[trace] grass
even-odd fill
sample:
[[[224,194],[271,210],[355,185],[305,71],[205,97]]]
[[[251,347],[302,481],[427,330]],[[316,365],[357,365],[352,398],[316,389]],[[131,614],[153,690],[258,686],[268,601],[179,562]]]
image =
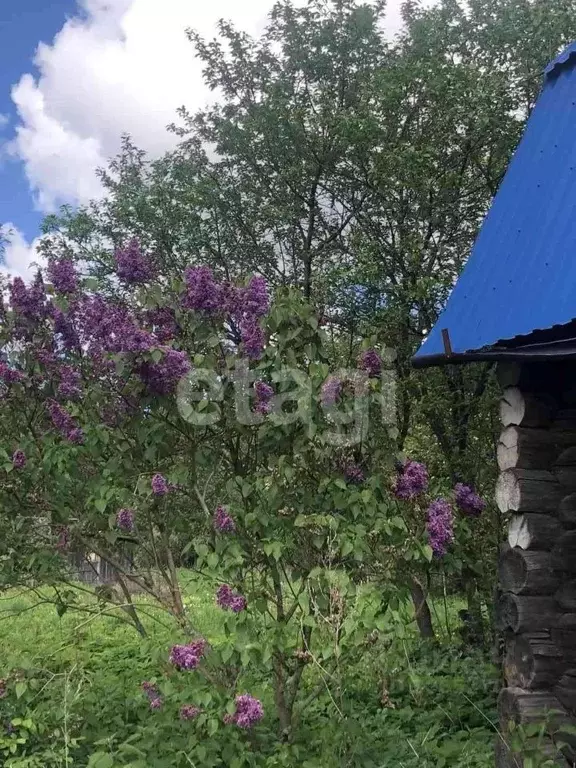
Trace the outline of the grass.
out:
[[[114,753],[113,763],[102,762],[102,768],[122,766],[186,768],[188,758],[170,754],[169,741],[180,736],[167,730],[174,725],[157,726],[143,703],[139,688],[142,680],[156,676],[171,644],[182,638],[151,603],[141,599],[143,621],[151,636],[144,642],[131,627],[106,617],[96,617],[70,611],[59,616],[53,605],[39,604],[37,594],[11,593],[0,598],[0,645],[3,649],[0,676],[10,676],[10,694],[0,702],[0,714],[4,722],[28,719],[30,728],[17,724],[16,735],[25,739],[5,761],[10,768],[44,768],[91,765],[93,755]],[[487,660],[479,653],[466,654],[445,636],[440,647],[423,646],[410,630],[404,633],[385,633],[343,673],[336,701],[322,692],[311,701],[300,721],[297,742],[287,758],[280,749],[268,753],[266,761],[237,763],[248,766],[301,766],[305,768],[382,768],[393,765],[402,768],[436,767],[483,768],[492,765],[497,677]],[[185,577],[185,602],[199,631],[215,645],[225,641],[223,617],[204,585]],[[141,763],[110,748],[150,730],[150,749],[143,735],[131,742],[144,757]],[[306,681],[304,695],[314,690],[318,680],[312,673]],[[0,765],[3,746],[14,743],[14,733],[0,737]],[[448,618],[454,628],[457,603],[451,601]],[[267,713],[273,710],[270,691],[263,691]],[[202,766],[225,765],[207,757]],[[154,746],[155,740],[164,743],[166,756]],[[439,602],[436,613],[445,620],[443,602]],[[18,679],[13,670],[21,670],[21,687],[17,689]]]

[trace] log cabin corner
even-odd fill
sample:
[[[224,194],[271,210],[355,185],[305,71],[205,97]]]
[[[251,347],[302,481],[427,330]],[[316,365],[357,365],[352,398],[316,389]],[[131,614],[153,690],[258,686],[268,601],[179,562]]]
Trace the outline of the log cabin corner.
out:
[[[495,363],[502,390],[500,409],[502,429],[497,452],[499,475],[496,490],[496,504],[509,521],[508,540],[502,546],[499,568],[500,597],[497,612],[499,627],[505,639],[504,672],[505,686],[499,696],[500,735],[496,741],[496,765],[500,768],[525,765],[521,754],[513,754],[505,738],[511,722],[523,725],[546,722],[543,750],[559,767],[576,764],[576,727],[576,45],[572,44],[545,68],[542,89],[523,135],[480,230],[469,259],[435,327],[430,332],[412,362],[418,367],[488,361]]]

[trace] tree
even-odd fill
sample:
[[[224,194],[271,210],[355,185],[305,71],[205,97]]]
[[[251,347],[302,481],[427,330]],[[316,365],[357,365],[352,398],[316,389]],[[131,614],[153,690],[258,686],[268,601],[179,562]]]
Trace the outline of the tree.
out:
[[[189,36],[205,68],[206,81],[220,96],[214,107],[195,115],[181,111],[179,124],[171,127],[182,139],[177,149],[151,164],[126,136],[122,152],[101,175],[109,197],[78,212],[68,210],[46,221],[45,251],[82,257],[98,280],[109,275],[111,249],[136,236],[155,253],[165,275],[178,275],[189,262],[208,264],[229,280],[256,270],[275,286],[297,286],[322,314],[331,337],[331,358],[349,365],[363,336],[395,349],[398,387],[398,448],[426,456],[447,478],[489,485],[494,422],[490,415],[496,386],[487,365],[414,373],[409,360],[426,333],[433,325],[466,258],[538,92],[542,69],[550,58],[574,35],[574,2],[480,0],[464,5],[448,0],[426,10],[414,3],[404,4],[405,30],[391,43],[382,34],[383,4],[335,0],[325,4],[312,0],[304,8],[277,2],[262,38],[254,40],[222,22],[219,39],[207,43],[190,30]],[[493,560],[478,562],[471,551],[471,567],[487,585]],[[498,541],[500,520],[495,518],[487,539]]]
[[[189,268],[179,281],[159,273],[159,263],[133,240],[114,254],[115,270],[100,288],[95,278],[80,279],[70,258],[49,257],[47,287],[40,272],[29,287],[17,278],[11,283],[1,331],[2,347],[11,351],[0,367],[2,386],[2,456],[7,477],[1,488],[5,585],[52,584],[58,611],[77,610],[113,615],[146,632],[132,594],[137,587],[175,619],[185,641],[172,650],[172,663],[180,669],[201,669],[195,690],[209,710],[222,712],[238,686],[238,676],[254,667],[271,680],[281,737],[290,738],[302,678],[307,664],[321,664],[325,675],[342,652],[356,653],[385,610],[385,603],[374,613],[373,594],[358,594],[360,569],[374,574],[383,545],[426,562],[422,527],[405,544],[402,524],[385,519],[391,444],[385,445],[386,428],[367,430],[367,419],[379,410],[381,359],[375,350],[364,349],[358,370],[348,374],[355,393],[351,407],[337,408],[344,393],[344,379],[330,378],[324,334],[310,305],[291,292],[281,294],[271,307],[264,278],[252,278],[245,286],[216,281],[207,267]],[[198,633],[193,614],[184,605],[177,570],[179,559],[188,550],[196,551],[195,571],[212,582],[218,603],[230,615],[226,647],[213,648]],[[114,569],[119,592],[98,590],[96,603],[86,605],[69,566],[68,555],[95,553]],[[351,610],[367,615],[362,633],[348,616]]]

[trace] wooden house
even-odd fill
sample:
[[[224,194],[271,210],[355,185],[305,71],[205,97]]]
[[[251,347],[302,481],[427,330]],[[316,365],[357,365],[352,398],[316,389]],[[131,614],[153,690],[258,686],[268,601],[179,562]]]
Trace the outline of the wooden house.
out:
[[[522,766],[530,744],[530,724],[545,723],[539,748],[559,766],[576,765],[576,508],[576,42],[547,66],[541,92],[524,133],[480,231],[464,271],[455,286],[443,313],[414,358],[415,366],[463,364],[473,361],[495,361],[502,387],[501,409],[502,431],[496,456],[500,473],[496,490],[497,507],[509,520],[508,541],[503,544],[499,570],[501,594],[497,608],[498,621],[505,640],[504,687],[499,696],[500,734],[496,750],[496,766]],[[517,734],[526,736],[517,755],[510,747],[509,733],[520,724]]]

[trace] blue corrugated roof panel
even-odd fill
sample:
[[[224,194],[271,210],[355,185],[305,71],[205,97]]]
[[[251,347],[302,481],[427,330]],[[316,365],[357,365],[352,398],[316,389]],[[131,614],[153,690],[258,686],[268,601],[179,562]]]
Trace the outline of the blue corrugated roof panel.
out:
[[[576,318],[576,42],[572,44],[548,66],[542,91],[529,119],[523,136],[482,226],[468,261],[451,294],[443,313],[416,355],[417,359],[444,354],[442,329],[448,330],[453,353],[465,353],[490,347],[498,342],[567,323]]]

